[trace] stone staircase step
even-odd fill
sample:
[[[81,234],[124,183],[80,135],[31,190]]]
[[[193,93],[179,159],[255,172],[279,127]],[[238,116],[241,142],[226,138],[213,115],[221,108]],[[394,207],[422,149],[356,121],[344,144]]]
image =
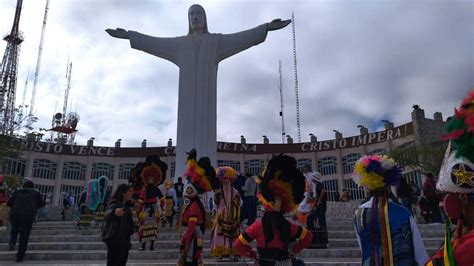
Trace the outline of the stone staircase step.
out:
[[[97,241],[95,242],[29,242],[28,249],[35,250],[106,250],[106,245],[101,242]],[[354,239],[339,239],[337,240],[330,240],[330,249],[347,248],[358,248],[358,242]],[[179,247],[179,240],[169,240],[167,241],[162,241],[156,242],[154,246],[155,250],[159,251],[165,249],[173,249],[177,250]],[[440,238],[428,238],[424,239],[425,246],[441,246],[444,240],[441,236]],[[140,243],[137,241],[132,241],[132,250],[136,250],[140,247]],[[8,251],[8,244],[3,242],[0,246],[0,251]],[[210,241],[205,241],[204,244],[205,248],[210,246]]]
[[[329,265],[334,266],[360,266],[360,259],[356,258],[309,258],[304,260],[306,265],[311,266]],[[52,260],[50,261],[23,261],[22,264],[31,265],[43,265],[47,264],[49,266],[103,266],[106,261],[89,260],[91,261],[86,260],[84,261],[76,262],[70,261]],[[128,259],[127,266],[157,266],[176,265],[176,259],[172,260],[162,260],[158,261],[154,260],[132,260]],[[204,265],[223,265],[230,266],[255,265],[252,260],[246,258],[242,258],[239,262],[218,262],[214,259],[210,258],[204,260]],[[0,260],[0,265],[9,265],[12,261],[4,261]]]
[[[68,251],[42,250],[28,250],[25,259],[30,261],[35,260],[75,260],[79,261],[90,260],[106,260],[106,250]],[[340,249],[336,249],[312,250],[308,249],[300,253],[298,257],[305,259],[306,258],[354,258],[352,259],[360,258],[361,254],[359,248],[342,248]],[[172,260],[177,258],[177,249],[168,249],[170,250],[150,251],[141,251],[131,250],[129,254],[129,259],[132,260],[136,259],[153,260]],[[13,261],[16,253],[15,251],[0,251],[0,259],[8,261]],[[428,254],[433,254],[439,247],[427,247]],[[205,259],[210,259],[209,249],[205,249],[203,253]]]

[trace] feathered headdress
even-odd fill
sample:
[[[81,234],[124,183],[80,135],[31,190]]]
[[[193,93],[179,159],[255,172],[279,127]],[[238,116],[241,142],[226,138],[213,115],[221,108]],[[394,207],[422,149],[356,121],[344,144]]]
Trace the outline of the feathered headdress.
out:
[[[355,165],[354,170],[352,177],[355,182],[359,185],[365,187],[371,191],[381,189],[387,186],[398,186],[402,177],[402,168],[392,159],[385,155],[366,155],[361,158],[357,161]]]
[[[88,209],[92,211],[95,211],[100,203],[101,197],[99,190],[100,185],[99,184],[99,180],[97,179],[93,179],[89,180],[86,186],[86,204]]]
[[[166,177],[167,165],[167,164],[162,161],[158,155],[153,154],[146,157],[145,162],[141,165],[140,174],[141,179],[143,183],[144,184],[148,184],[148,180],[151,176],[154,179],[153,184],[156,186],[160,186],[158,185],[162,184]]]
[[[221,167],[218,167],[216,170],[217,177],[218,179],[223,181],[226,180],[232,181],[236,179],[237,175],[237,174],[236,170],[231,167],[225,166]]]
[[[190,178],[190,181],[199,194],[210,191],[218,187],[219,183],[216,177],[216,173],[214,169],[211,164],[209,157],[203,157],[196,161],[197,153],[195,149],[192,149],[188,154],[185,173],[184,172],[184,176]]]
[[[380,249],[372,247],[371,255],[377,262],[379,257],[383,258],[384,265],[393,265],[393,251],[391,238],[391,233],[388,203],[388,186],[398,186],[402,177],[402,168],[392,159],[384,155],[365,155],[356,162],[352,178],[359,185],[365,187],[371,191],[380,191],[379,195],[375,194],[372,200],[371,213],[372,211],[371,219],[372,241],[375,243],[376,232],[379,231],[381,245]],[[379,227],[375,226],[378,220]]]
[[[281,206],[280,213],[288,213],[296,209],[299,203],[303,200],[306,186],[305,176],[297,169],[297,163],[294,158],[286,155],[280,154],[280,155],[273,157],[268,163],[259,184],[260,191],[258,197],[266,210],[270,211],[274,210],[275,197],[281,198]]]
[[[142,187],[143,187],[143,183],[140,174],[141,167],[143,163],[141,162],[140,162],[136,164],[136,166],[131,169],[129,178],[129,182],[134,189],[138,189]]]
[[[446,126],[448,134],[442,138],[451,142],[448,145],[439,175],[439,179],[437,185],[437,189],[443,191],[451,193],[474,193],[474,91],[471,91],[461,104],[459,110],[455,109],[455,115],[448,122]]]

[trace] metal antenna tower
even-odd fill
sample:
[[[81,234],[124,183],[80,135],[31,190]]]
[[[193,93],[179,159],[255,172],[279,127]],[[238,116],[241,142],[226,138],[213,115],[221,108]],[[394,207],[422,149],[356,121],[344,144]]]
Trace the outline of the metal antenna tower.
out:
[[[36,94],[36,90],[38,81],[38,77],[40,72],[40,67],[43,48],[43,44],[44,40],[46,25],[47,20],[47,16],[49,8],[49,0],[46,0],[46,4],[43,22],[41,37],[39,47],[37,60],[35,73],[33,87],[32,91],[32,95],[30,107],[30,119],[28,122],[28,127],[31,127],[32,122],[31,118],[34,111],[35,100]]]
[[[19,23],[23,0],[18,0],[17,3],[13,25],[10,34],[3,38],[7,43],[7,44],[0,68],[0,76],[1,80],[0,87],[0,134],[12,135],[14,130],[15,122],[15,107],[18,64],[20,45],[23,41],[23,39],[19,31]]]
[[[296,114],[297,130],[298,142],[301,142],[300,122],[299,101],[298,87],[297,66],[296,45],[295,22],[294,13],[292,13],[292,24],[293,44],[293,49],[294,65],[294,69],[295,89],[296,109]]]
[[[72,62],[68,62],[67,71],[66,70],[67,85],[65,91],[63,109],[63,125],[66,121],[67,109],[68,102],[69,92],[71,88],[71,80],[72,66]]]
[[[282,128],[282,144],[283,142],[284,144],[286,132],[285,134],[284,118],[283,109],[284,109],[283,94],[283,88],[282,77],[282,73],[281,68],[282,70],[281,64],[281,60],[279,60],[279,79],[278,86],[280,94],[281,109],[279,114],[281,118]]]

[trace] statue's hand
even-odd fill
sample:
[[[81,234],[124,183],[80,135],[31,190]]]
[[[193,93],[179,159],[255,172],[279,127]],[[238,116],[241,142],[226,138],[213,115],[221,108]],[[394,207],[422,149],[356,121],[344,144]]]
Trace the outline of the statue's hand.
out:
[[[283,20],[283,21],[280,19],[275,19],[268,23],[267,26],[267,30],[269,31],[278,30],[285,27],[292,22],[290,21],[292,20]]]
[[[124,29],[120,28],[116,28],[115,30],[113,29],[106,29],[105,31],[111,36],[116,38],[129,39],[128,31]]]

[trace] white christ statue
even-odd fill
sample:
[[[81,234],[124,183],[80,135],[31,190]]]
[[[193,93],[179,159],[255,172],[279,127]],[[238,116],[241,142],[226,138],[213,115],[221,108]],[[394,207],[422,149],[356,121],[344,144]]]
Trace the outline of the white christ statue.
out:
[[[135,31],[128,31],[120,28],[106,30],[107,33],[116,38],[129,39],[131,47],[167,60],[177,65],[179,69],[178,113],[177,130],[176,159],[176,174],[181,175],[184,171],[187,156],[186,152],[195,148],[200,156],[208,156],[216,167],[217,142],[216,115],[217,110],[216,95],[216,85],[218,65],[220,61],[260,43],[264,42],[268,31],[282,29],[292,21],[277,19],[249,30],[231,34],[217,34],[208,32],[207,21],[204,8],[199,5],[193,5],[188,9],[189,33],[185,36],[166,38],[149,36]]]

